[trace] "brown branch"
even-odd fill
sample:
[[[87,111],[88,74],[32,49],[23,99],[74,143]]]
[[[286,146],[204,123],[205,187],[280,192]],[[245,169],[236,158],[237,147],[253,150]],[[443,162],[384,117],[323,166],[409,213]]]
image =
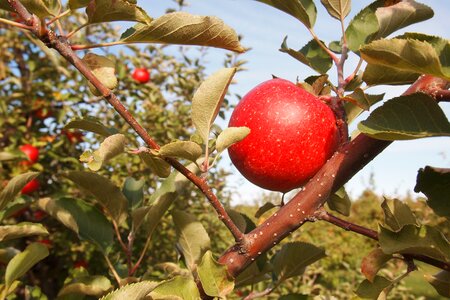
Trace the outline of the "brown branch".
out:
[[[95,76],[84,62],[74,53],[66,37],[57,36],[55,32],[42,27],[42,22],[35,16],[31,15],[19,0],[8,0],[12,8],[26,21],[28,25],[33,26],[32,32],[44,42],[47,46],[56,50],[82,74],[100,93],[114,108],[120,115],[135,131],[144,141],[147,145],[156,150],[160,147],[150,136],[120,101],[115,94],[101,83],[99,79]],[[219,218],[231,232],[234,237],[236,242],[239,243],[243,240],[244,235],[234,223],[231,219],[223,206],[205,180],[197,176],[176,160],[172,158],[166,158],[165,160],[197,186],[207,198],[218,214]]]
[[[251,232],[247,233],[244,246],[237,244],[228,249],[218,261],[228,266],[229,273],[234,277],[241,273],[246,267],[260,255],[268,250],[278,243],[292,232],[300,227],[307,221],[313,219],[317,210],[322,207],[330,195],[335,192],[361,169],[386,148],[391,142],[371,138],[363,134],[359,134],[358,136],[338,150],[310,181],[304,187],[297,195],[264,222]],[[445,80],[426,75],[419,78],[403,95],[411,94],[419,91],[430,94],[431,89],[444,89],[448,85]]]

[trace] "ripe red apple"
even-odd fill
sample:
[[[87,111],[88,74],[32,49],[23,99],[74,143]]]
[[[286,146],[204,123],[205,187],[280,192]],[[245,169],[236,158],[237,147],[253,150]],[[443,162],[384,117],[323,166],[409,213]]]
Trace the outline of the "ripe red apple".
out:
[[[35,147],[30,144],[25,144],[19,147],[19,149],[23,152],[25,153],[29,160],[22,163],[25,165],[30,165],[37,162],[38,161],[39,153],[39,149]]]
[[[68,139],[71,144],[75,144],[83,141],[83,133],[79,131],[69,131],[63,130],[62,132]]]
[[[47,108],[39,108],[33,111],[33,115],[37,118],[41,120],[43,120],[51,116],[52,112]]]
[[[35,178],[29,182],[22,188],[21,193],[24,194],[30,194],[34,192],[40,188],[40,184],[38,180]]]
[[[75,262],[74,263],[74,268],[82,268],[87,269],[88,265],[88,262],[87,261],[82,259],[83,260],[79,260]]]
[[[149,82],[150,78],[150,74],[147,69],[143,68],[136,68],[132,74],[132,78],[138,82],[142,84]]]
[[[260,84],[243,97],[234,110],[229,123],[229,127],[236,127],[245,126],[251,129],[249,135],[241,141],[229,147],[229,154],[233,163],[246,179],[265,189],[283,192],[287,192],[304,184],[321,168],[334,152],[338,144],[338,131],[334,114],[330,108],[316,97],[287,80],[279,79],[272,79]]]

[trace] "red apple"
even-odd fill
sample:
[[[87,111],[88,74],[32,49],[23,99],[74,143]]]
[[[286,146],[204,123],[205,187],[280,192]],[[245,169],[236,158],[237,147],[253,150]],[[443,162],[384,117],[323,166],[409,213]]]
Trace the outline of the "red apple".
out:
[[[38,180],[35,178],[29,182],[22,188],[21,193],[24,194],[30,194],[34,192],[40,188],[40,184]]]
[[[28,158],[28,161],[23,162],[24,165],[30,165],[37,162],[38,161],[39,153],[39,149],[35,147],[30,144],[26,144],[19,147],[20,150],[25,153]]]
[[[68,139],[71,144],[75,144],[83,141],[83,133],[79,131],[69,131],[63,130],[62,132]]]
[[[51,112],[49,108],[39,108],[33,111],[33,115],[37,118],[41,120],[43,120],[51,116],[52,113]]]
[[[48,239],[40,239],[42,240],[38,240],[37,242],[42,244],[48,247],[52,246],[52,241]]]
[[[339,135],[334,114],[330,108],[316,97],[287,80],[279,79],[272,79],[257,86],[244,96],[234,110],[229,123],[229,127],[236,127],[245,126],[251,129],[249,135],[241,141],[229,147],[229,154],[233,163],[246,179],[263,188],[274,191],[287,192],[304,184],[323,166],[337,148]]]
[[[35,221],[41,221],[45,216],[46,218],[47,213],[46,212],[41,210],[38,210],[33,213],[33,214]]]
[[[132,75],[132,78],[138,82],[142,84],[149,82],[150,78],[150,74],[147,69],[143,68],[138,68],[136,69],[135,69]]]
[[[80,267],[87,269],[88,265],[88,262],[85,260],[79,260],[75,262],[74,263],[74,268],[82,268]]]

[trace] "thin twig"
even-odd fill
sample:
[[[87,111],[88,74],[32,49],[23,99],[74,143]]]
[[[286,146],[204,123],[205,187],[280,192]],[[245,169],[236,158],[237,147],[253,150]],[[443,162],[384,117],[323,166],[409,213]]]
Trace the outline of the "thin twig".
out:
[[[76,33],[82,29],[89,25],[89,23],[84,23],[86,24],[83,24],[72,31],[65,36],[68,40],[69,39]]]
[[[65,16],[71,12],[71,10],[69,9],[65,11],[57,16],[56,16],[50,20],[46,23],[47,26],[52,24],[54,22]]]
[[[17,22],[12,21],[7,19],[0,18],[0,23],[6,24],[12,26],[23,29],[27,30],[31,30],[33,29],[32,27],[25,24],[24,24]]]
[[[124,243],[122,238],[116,221],[114,220],[112,220],[113,227],[120,245],[121,245],[123,251],[127,259],[127,264],[129,270],[131,267],[131,254],[130,250],[125,243]]]
[[[138,260],[130,270],[129,273],[130,277],[131,276],[136,272],[140,265],[150,245],[151,239],[151,237],[148,237],[145,244],[143,249],[141,252],[140,256]]]
[[[104,256],[104,257],[110,270],[118,285],[119,286],[121,286],[121,278],[115,269],[112,263],[109,258],[105,253]]]
[[[97,44],[83,45],[73,45],[71,46],[72,50],[76,51],[81,50],[86,50],[95,48],[106,47],[114,46],[119,45],[127,44],[127,42],[119,41],[114,41],[116,42],[101,43]],[[70,38],[73,34],[75,32],[71,32],[68,36]],[[81,29],[80,27],[78,30]],[[85,26],[87,25],[86,23]]]

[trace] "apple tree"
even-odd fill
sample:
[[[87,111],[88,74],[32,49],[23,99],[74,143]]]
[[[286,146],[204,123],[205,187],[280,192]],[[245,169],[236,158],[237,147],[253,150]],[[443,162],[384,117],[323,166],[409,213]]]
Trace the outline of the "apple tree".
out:
[[[445,235],[435,226],[421,222],[406,203],[388,198],[381,205],[385,220],[380,224],[356,224],[347,219],[351,204],[343,188],[346,182],[394,141],[450,135],[450,124],[438,103],[450,101],[450,42],[444,38],[422,33],[408,33],[392,36],[397,30],[433,17],[433,9],[415,0],[376,0],[349,20],[351,0],[256,0],[254,5],[268,5],[296,19],[312,36],[301,50],[290,49],[285,38],[280,50],[312,70],[315,74],[296,84],[273,78],[271,91],[253,92],[243,98],[246,113],[237,112],[229,127],[222,130],[213,122],[228,107],[227,92],[236,72],[242,69],[243,62],[232,53],[246,52],[236,31],[216,17],[194,15],[174,10],[155,19],[132,0],[70,0],[66,3],[56,0],[0,0],[3,16],[0,20],[0,55],[1,115],[0,151],[2,189],[0,196],[2,243],[2,261],[6,266],[0,295],[4,299],[19,291],[40,294],[39,284],[52,297],[102,297],[106,299],[208,299],[241,296],[247,299],[270,296],[291,278],[301,276],[307,267],[326,257],[325,249],[303,241],[289,239],[305,224],[326,222],[373,240],[375,245],[362,261],[361,270],[366,279],[355,288],[356,295],[365,298],[386,297],[397,284],[417,268],[417,262],[428,264],[442,270],[426,277],[440,295],[449,297],[450,245]],[[296,188],[297,194],[279,203],[265,203],[257,213],[269,216],[256,224],[247,216],[229,208],[225,171],[216,168],[217,162],[227,148],[243,175],[267,188],[284,192]],[[415,191],[424,193],[434,214],[448,220],[449,169],[425,166],[418,173]],[[336,34],[336,41],[325,42],[313,32],[318,13],[316,5],[322,5],[342,30]],[[216,47],[229,51],[223,68],[206,77],[201,53],[204,47]],[[45,287],[45,275],[72,261],[77,267],[60,280],[58,292]],[[404,93],[392,99],[369,92],[375,85],[409,85]],[[83,242],[81,249],[65,249],[64,255],[52,257],[52,240],[67,242],[80,238]],[[49,263],[32,276],[41,278],[23,288],[22,276],[44,258]],[[273,108],[261,117],[262,107],[258,100],[265,100],[268,107],[280,101],[296,109],[279,111]],[[350,137],[347,126],[365,110],[371,114],[358,125],[358,132]],[[102,258],[93,275],[86,272],[84,256]],[[167,45],[187,45],[195,49],[170,56],[164,50]],[[386,277],[387,262],[401,261],[403,271]],[[117,20],[136,23],[119,36],[113,26]],[[343,69],[352,54],[360,61],[348,75]],[[280,299],[306,299],[307,295],[286,292]],[[290,134],[295,134],[308,153],[301,153]],[[300,122],[305,132],[285,130]],[[325,118],[333,134],[323,135]],[[306,113],[289,113],[305,104]],[[36,148],[34,152],[20,150],[26,145]],[[36,180],[40,183],[23,191],[25,186]],[[263,282],[263,289],[246,288]],[[328,72],[336,72],[336,82],[330,79]],[[25,208],[25,217],[14,217]],[[375,103],[383,103],[377,109],[370,109]],[[313,164],[307,174],[300,171]],[[299,171],[302,178],[293,180]]]

